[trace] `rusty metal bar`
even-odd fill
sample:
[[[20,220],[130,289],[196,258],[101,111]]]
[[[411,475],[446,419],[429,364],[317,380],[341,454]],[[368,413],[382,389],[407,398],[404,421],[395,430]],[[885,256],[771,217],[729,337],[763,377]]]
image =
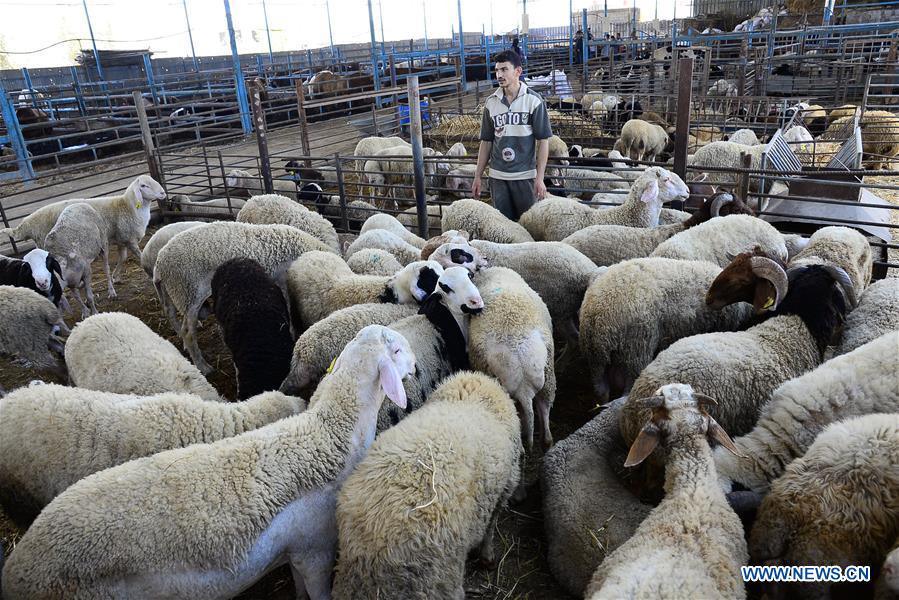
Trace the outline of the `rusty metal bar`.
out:
[[[412,146],[414,183],[418,222],[418,235],[425,239],[429,239],[428,230],[429,225],[425,191],[425,179],[422,146],[422,124],[421,119],[418,80],[418,76],[410,76],[407,80],[407,97],[409,102],[410,116],[410,135]]]
[[[298,116],[300,128],[301,147],[304,155],[308,157],[311,153],[309,141],[307,117],[305,105],[305,93],[302,80],[297,80],[295,85],[297,100]],[[311,166],[311,162],[307,160],[305,163],[307,168]]]

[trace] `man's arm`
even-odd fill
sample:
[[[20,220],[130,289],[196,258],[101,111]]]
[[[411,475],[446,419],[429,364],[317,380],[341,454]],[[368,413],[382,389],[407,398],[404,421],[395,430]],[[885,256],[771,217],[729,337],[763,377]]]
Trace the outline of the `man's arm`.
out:
[[[478,158],[474,179],[472,185],[472,193],[475,200],[479,197],[481,190],[481,177],[489,160],[492,149],[492,142],[486,141],[480,141],[479,145]]]
[[[546,194],[546,187],[544,182],[545,170],[547,164],[549,147],[548,139],[540,139],[536,141],[536,168],[535,191],[536,200],[541,200],[545,198]]]

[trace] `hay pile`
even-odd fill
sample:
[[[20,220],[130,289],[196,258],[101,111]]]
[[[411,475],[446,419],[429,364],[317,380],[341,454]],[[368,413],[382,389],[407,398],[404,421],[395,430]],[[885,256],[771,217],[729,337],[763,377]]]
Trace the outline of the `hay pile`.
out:
[[[567,142],[573,140],[582,140],[586,138],[600,138],[605,137],[600,124],[573,112],[565,113],[551,109],[547,111],[549,116],[553,133],[557,135]]]
[[[443,117],[437,125],[429,130],[428,135],[434,138],[438,138],[453,139],[457,141],[464,141],[478,138],[480,131],[481,120],[479,111],[476,115],[466,114],[454,116]]]
[[[792,149],[803,166],[807,166],[824,167],[837,154],[843,142],[819,141],[792,145]]]

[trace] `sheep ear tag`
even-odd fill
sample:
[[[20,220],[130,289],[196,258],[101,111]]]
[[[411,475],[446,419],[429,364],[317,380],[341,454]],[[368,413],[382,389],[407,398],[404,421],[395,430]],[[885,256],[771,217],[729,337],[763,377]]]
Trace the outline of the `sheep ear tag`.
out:
[[[380,384],[386,396],[395,404],[400,408],[405,410],[407,403],[407,397],[402,383],[402,379],[396,367],[391,359],[383,356],[379,362],[379,372]]]
[[[632,467],[638,465],[644,460],[653,452],[660,442],[660,433],[658,427],[651,423],[647,423],[640,432],[631,447],[624,464],[625,467]]]
[[[331,362],[326,370],[325,374],[327,375],[332,373],[334,369],[335,365],[337,361],[337,357],[335,357]]]
[[[645,203],[649,203],[655,201],[659,193],[659,188],[657,179],[651,179],[646,188],[643,192],[641,196],[641,201]]]
[[[142,206],[142,201],[140,200],[138,200],[136,205],[136,209],[140,209]]]

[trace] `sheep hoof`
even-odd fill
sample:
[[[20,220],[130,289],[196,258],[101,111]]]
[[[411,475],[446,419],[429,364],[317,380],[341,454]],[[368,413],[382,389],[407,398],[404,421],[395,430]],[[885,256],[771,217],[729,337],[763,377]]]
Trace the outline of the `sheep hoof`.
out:
[[[113,299],[117,298],[117,294],[114,289],[110,289],[108,292],[108,297],[109,299]]]

